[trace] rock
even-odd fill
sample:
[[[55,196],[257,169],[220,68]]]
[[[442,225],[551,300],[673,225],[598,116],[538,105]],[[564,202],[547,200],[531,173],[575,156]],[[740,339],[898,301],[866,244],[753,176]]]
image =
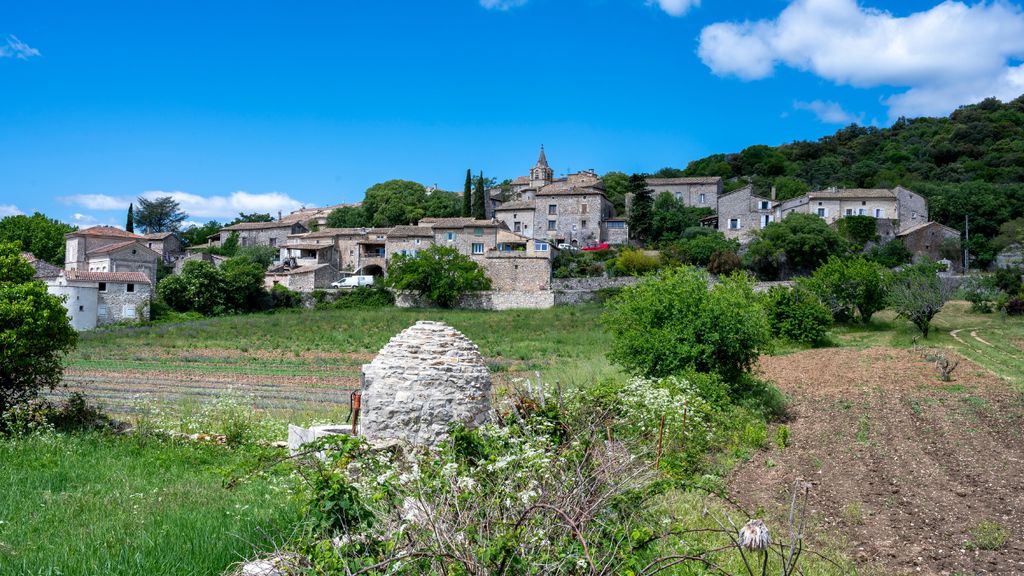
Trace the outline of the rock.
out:
[[[236,576],[296,576],[302,573],[307,563],[302,557],[293,554],[281,553],[267,558],[248,562],[240,566],[232,575]]]
[[[392,338],[371,363],[363,366],[363,382],[359,432],[374,444],[387,440],[405,441],[418,445],[435,445],[445,439],[450,425],[460,422],[472,428],[490,420],[491,414],[491,396],[492,384],[489,371],[478,347],[458,331],[441,322],[421,321]]]
[[[351,430],[350,426],[344,425],[322,425],[305,428],[291,424],[288,425],[288,437],[287,446],[289,450],[289,454],[292,456],[302,451],[301,447],[305,444],[326,436],[345,434],[349,434]],[[322,459],[324,458],[322,454],[317,455]]]

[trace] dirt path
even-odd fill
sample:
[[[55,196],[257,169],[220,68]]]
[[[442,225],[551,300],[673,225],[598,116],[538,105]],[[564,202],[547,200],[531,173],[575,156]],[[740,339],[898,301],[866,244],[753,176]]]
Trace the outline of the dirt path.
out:
[[[925,352],[876,348],[867,350],[827,349],[761,359],[761,371],[791,397],[790,446],[783,450],[774,446],[737,469],[730,480],[731,488],[750,508],[764,507],[771,516],[783,510],[791,484],[799,478],[815,482],[812,504],[815,535],[843,542],[868,573],[895,574],[1024,574],[1024,396],[998,377],[966,360],[956,370],[953,383],[940,383],[933,363],[924,359]],[[1007,530],[1006,542],[998,551],[978,550],[969,544],[972,530],[983,521],[998,523]]]

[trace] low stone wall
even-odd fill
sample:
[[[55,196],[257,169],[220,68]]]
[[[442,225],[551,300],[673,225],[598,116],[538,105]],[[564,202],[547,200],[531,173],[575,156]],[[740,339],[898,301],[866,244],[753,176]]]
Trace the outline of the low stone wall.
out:
[[[570,291],[595,291],[610,288],[620,288],[634,285],[640,282],[642,278],[636,277],[618,277],[614,278],[600,277],[593,277],[591,278],[574,278],[552,279],[551,284],[552,290],[569,292]]]
[[[490,291],[464,294],[454,307],[462,309],[483,310],[534,309],[544,309],[553,307],[555,303],[555,294],[551,291],[516,292],[504,291]],[[397,292],[396,297],[396,306],[402,308],[433,308],[437,307],[432,302],[414,293],[408,292]]]

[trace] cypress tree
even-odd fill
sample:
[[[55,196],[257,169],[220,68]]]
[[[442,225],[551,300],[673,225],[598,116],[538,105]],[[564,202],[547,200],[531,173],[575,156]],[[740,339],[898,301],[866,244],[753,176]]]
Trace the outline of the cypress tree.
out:
[[[462,208],[462,217],[470,217],[472,214],[472,184],[471,169],[467,169],[464,190]]]
[[[473,198],[473,204],[472,217],[479,220],[483,220],[486,219],[485,183],[482,170],[476,182],[476,189]]]
[[[134,218],[133,203],[130,204],[127,214],[126,226],[125,229],[127,232],[134,233]]]
[[[630,235],[636,240],[643,242],[649,240],[652,228],[653,212],[653,198],[652,191],[647,187],[646,178],[643,174],[631,174],[626,192],[633,195],[629,213]]]

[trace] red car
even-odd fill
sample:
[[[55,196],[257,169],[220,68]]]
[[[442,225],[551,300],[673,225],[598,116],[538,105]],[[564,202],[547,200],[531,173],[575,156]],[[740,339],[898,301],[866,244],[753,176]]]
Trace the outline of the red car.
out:
[[[582,248],[583,251],[601,251],[609,249],[610,245],[606,243],[602,243],[595,245]]]

